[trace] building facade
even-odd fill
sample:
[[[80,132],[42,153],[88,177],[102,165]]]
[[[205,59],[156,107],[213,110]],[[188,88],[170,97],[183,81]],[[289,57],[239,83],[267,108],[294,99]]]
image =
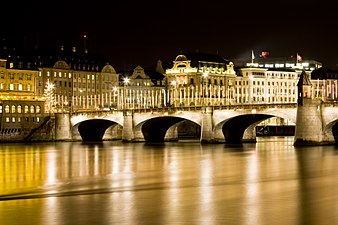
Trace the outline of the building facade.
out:
[[[236,76],[233,63],[217,55],[194,53],[179,54],[173,62],[172,68],[167,68],[165,75],[167,84],[166,97],[167,104],[170,106],[196,106],[219,105],[226,105],[231,103],[234,99],[233,95],[235,86],[235,80]]]
[[[20,140],[30,133],[31,130],[40,126],[45,119],[44,104],[44,100],[43,96],[36,94],[36,78],[38,74],[38,70],[29,62],[23,60],[19,57],[14,57],[16,58],[9,57],[9,59],[1,59],[0,62],[0,140]]]
[[[75,47],[70,51],[66,51],[62,46],[58,51],[44,55],[40,54],[36,55],[36,61],[39,72],[37,79],[37,94],[44,94],[44,89],[47,81],[54,83],[55,89],[55,107],[56,111],[72,110],[70,111],[102,109],[106,107],[110,107],[117,104],[113,102],[113,89],[119,85],[119,76],[111,65],[104,60],[95,55],[85,52],[77,52]]]

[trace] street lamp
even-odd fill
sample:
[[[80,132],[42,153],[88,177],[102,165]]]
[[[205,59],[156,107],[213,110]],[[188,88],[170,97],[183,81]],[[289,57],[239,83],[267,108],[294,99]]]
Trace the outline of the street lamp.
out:
[[[127,97],[126,90],[126,86],[129,84],[130,80],[128,77],[125,77],[123,81],[124,86],[123,99],[123,109],[125,109],[127,104]]]
[[[116,96],[117,89],[118,90],[116,86],[114,86],[113,89],[113,103],[114,104],[110,103],[111,107],[113,105],[114,108],[117,108],[117,102],[116,98],[117,94]]]
[[[205,104],[205,100],[206,90],[204,93],[204,83],[207,79],[209,74],[207,73],[209,72],[203,72],[202,77],[203,77],[202,80],[202,101],[203,99],[202,103],[202,106],[206,105]],[[207,86],[206,84],[206,88],[207,90]]]
[[[175,108],[176,96],[176,81],[174,80],[171,81],[171,85],[173,88],[172,87],[173,104]]]

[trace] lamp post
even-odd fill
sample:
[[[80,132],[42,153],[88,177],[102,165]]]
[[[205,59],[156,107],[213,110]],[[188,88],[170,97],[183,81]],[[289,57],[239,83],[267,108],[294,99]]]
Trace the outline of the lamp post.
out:
[[[126,95],[127,97],[126,90],[126,86],[129,84],[130,80],[128,77],[125,77],[123,81],[124,86],[123,97],[123,109],[125,109],[127,105],[127,99]]]
[[[173,80],[171,82],[172,89],[173,103],[173,104],[175,108],[176,96],[176,82],[177,81]]]
[[[204,82],[206,82],[209,74],[207,73],[209,72],[203,72],[202,77],[202,106],[206,105],[205,104],[206,91],[204,91]],[[207,85],[205,85],[206,87],[207,90]]]
[[[117,94],[116,96],[117,89],[118,90],[116,86],[114,86],[112,90],[113,90],[113,105],[111,102],[111,106],[113,106],[113,108],[117,108],[117,102],[116,98]]]

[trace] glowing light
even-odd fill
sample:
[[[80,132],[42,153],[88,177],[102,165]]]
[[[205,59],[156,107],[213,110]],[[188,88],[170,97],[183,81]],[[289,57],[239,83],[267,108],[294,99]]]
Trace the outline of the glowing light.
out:
[[[130,80],[128,77],[125,77],[123,82],[125,83],[123,84],[127,84],[131,81]]]

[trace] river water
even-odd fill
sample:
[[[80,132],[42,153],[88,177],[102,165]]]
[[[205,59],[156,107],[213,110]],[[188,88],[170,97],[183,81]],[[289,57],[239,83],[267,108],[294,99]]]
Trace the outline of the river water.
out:
[[[334,146],[308,147],[293,147],[293,137],[271,137],[269,138],[258,138],[258,142],[239,145],[213,144],[201,144],[197,142],[172,142],[161,144],[106,142],[98,144],[85,144],[78,142],[37,143],[27,144],[0,144],[0,225],[98,225],[103,224],[136,225],[214,225],[218,224],[251,225],[255,224],[264,225],[309,225],[338,224],[338,148]]]

